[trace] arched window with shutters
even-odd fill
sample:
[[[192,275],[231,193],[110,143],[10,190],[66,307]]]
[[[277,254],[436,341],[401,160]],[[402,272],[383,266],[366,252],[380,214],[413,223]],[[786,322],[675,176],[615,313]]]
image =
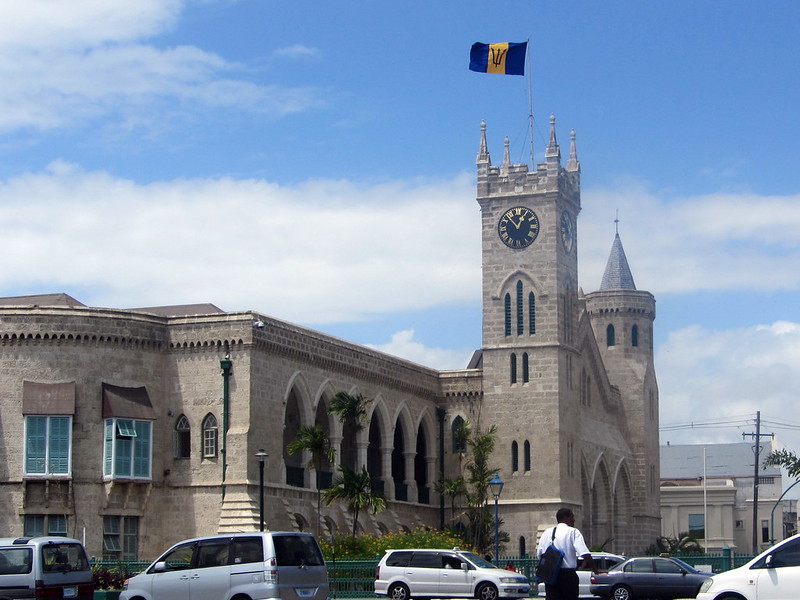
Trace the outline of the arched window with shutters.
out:
[[[529,382],[529,357],[528,353],[522,353],[522,379],[523,383]]]
[[[191,448],[191,437],[190,424],[188,419],[185,415],[181,415],[176,422],[174,434],[174,457],[181,459],[190,458]]]
[[[613,324],[609,324],[606,329],[607,345],[608,347],[615,346],[615,330]]]
[[[216,417],[210,413],[204,418],[202,425],[203,458],[215,458],[218,453],[218,425]]]
[[[511,447],[511,468],[512,472],[516,472],[519,470],[518,449],[518,443],[515,441],[513,441]]]
[[[511,336],[511,323],[512,317],[511,312],[511,296],[507,293],[504,299],[505,321],[505,336]]]
[[[517,356],[515,353],[511,353],[510,358],[510,383],[513,384],[517,383]]]
[[[536,308],[535,295],[532,291],[529,294],[529,312],[529,334],[536,334]]]
[[[517,326],[517,335],[522,335],[524,331],[524,327],[523,286],[522,281],[518,281],[516,287],[516,305],[517,312],[516,316]]]
[[[631,345],[635,347],[639,346],[639,339],[638,341],[639,334],[638,325],[633,325],[631,331]]]

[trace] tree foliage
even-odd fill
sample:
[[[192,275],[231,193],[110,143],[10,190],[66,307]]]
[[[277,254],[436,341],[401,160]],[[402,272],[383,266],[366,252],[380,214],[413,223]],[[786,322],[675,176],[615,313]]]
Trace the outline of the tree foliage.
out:
[[[777,466],[785,468],[789,476],[795,480],[800,479],[800,458],[794,453],[786,449],[774,450],[763,460],[763,467],[773,466]]]
[[[353,527],[352,536],[355,537],[357,532],[359,514],[364,510],[368,510],[375,515],[386,508],[386,500],[374,489],[371,477],[365,466],[359,473],[345,466],[339,466],[340,473],[334,480],[331,488],[327,489],[323,492],[323,498],[328,505],[337,500],[345,501],[353,515]]]
[[[704,550],[699,541],[696,534],[689,532],[681,532],[677,537],[659,536],[656,540],[656,545],[648,547],[647,554],[651,555],[664,554],[672,555],[681,554],[702,554]]]
[[[296,438],[287,445],[287,452],[291,455],[299,452],[309,451],[310,457],[306,467],[314,470],[317,490],[317,534],[319,538],[321,531],[321,500],[320,477],[325,461],[332,464],[335,459],[335,450],[331,447],[329,437],[321,425],[301,426],[297,431]]]
[[[360,394],[349,394],[345,392],[338,392],[331,400],[328,409],[330,413],[338,416],[343,425],[352,427],[355,430],[361,430],[368,415],[368,409],[372,400],[366,398]]]

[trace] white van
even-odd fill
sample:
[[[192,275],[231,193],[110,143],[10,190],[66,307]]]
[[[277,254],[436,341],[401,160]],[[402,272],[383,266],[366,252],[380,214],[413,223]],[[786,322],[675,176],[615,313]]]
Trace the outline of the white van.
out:
[[[473,553],[455,548],[451,550],[417,549],[387,550],[378,565],[374,587],[375,594],[386,596],[391,600],[408,600],[412,598],[476,598],[480,600],[517,599],[527,597],[530,591],[530,581],[523,575],[499,568]]]
[[[327,600],[329,593],[326,565],[316,540],[311,533],[285,532],[251,532],[190,539],[176,544],[161,556],[142,573],[126,580],[119,600],[228,600],[235,597],[256,600],[279,597],[283,600]]]
[[[84,548],[80,541],[70,538],[57,536],[26,538],[0,538],[0,597],[17,599],[50,598],[59,598],[79,600],[92,600],[94,592],[94,584],[91,568]]]

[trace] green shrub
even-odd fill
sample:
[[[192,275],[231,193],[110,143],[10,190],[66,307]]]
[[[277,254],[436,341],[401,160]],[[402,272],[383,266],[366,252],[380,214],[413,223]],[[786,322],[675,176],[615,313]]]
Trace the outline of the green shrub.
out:
[[[467,550],[472,550],[462,539],[452,532],[436,530],[424,527],[419,527],[411,532],[401,531],[391,532],[384,535],[364,534],[354,537],[348,534],[341,534],[334,536],[333,542],[325,539],[319,540],[323,554],[327,560],[346,560],[373,559],[381,557],[387,549],[418,548],[439,548],[450,549],[457,546]]]

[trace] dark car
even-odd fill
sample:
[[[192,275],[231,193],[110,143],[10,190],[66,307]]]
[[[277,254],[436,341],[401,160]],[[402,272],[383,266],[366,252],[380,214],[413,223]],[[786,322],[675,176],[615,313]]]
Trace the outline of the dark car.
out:
[[[590,588],[591,593],[602,598],[612,598],[616,600],[632,600],[636,598],[667,600],[678,598],[693,598],[698,594],[701,584],[710,577],[710,574],[702,573],[679,559],[664,557],[640,557],[629,559],[612,567],[608,572],[592,575]]]

